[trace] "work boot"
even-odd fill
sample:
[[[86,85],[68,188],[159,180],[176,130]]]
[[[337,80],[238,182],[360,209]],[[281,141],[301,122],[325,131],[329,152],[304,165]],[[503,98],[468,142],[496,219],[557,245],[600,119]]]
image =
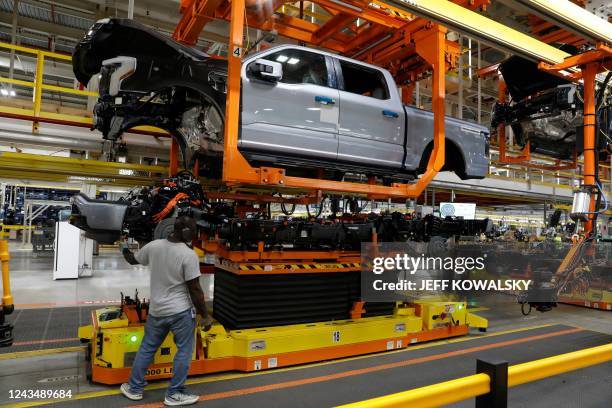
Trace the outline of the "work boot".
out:
[[[190,405],[194,404],[199,401],[199,396],[180,392],[176,392],[170,396],[166,396],[164,402],[165,406],[179,406]]]

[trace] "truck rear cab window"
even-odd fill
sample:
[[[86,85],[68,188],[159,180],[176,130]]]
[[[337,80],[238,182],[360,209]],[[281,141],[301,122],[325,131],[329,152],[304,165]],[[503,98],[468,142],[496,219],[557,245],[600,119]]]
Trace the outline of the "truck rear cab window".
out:
[[[344,91],[383,100],[389,99],[389,91],[383,74],[378,70],[351,63],[343,60],[339,60],[342,73],[344,87]]]
[[[261,58],[263,59],[278,62],[282,64],[283,75],[281,82],[289,84],[311,84],[328,87],[329,86],[328,69],[327,71],[325,56],[297,49],[284,49]]]

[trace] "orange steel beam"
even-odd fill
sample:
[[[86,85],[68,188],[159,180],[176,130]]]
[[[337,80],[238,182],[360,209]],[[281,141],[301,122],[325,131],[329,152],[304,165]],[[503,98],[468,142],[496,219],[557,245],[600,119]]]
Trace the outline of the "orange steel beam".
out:
[[[347,14],[375,23],[394,28],[399,28],[404,25],[407,21],[404,17],[386,13],[375,9],[369,8],[367,4],[360,2],[350,0],[342,1],[343,4],[337,3],[330,0],[313,0],[317,5],[338,11],[339,12]]]
[[[331,14],[332,18],[339,14],[348,15],[373,23],[392,28],[399,28],[407,22],[416,19],[413,15],[407,13],[383,2],[375,0],[370,2],[365,0],[345,0],[338,2],[331,0],[315,0],[312,1]],[[196,43],[199,35],[206,23],[215,18],[228,18],[230,7],[227,0],[181,0],[179,9],[182,15],[172,37],[178,41],[192,45]],[[294,3],[294,0],[271,0],[267,1],[255,0],[245,0],[246,11],[249,16],[249,25],[256,26],[268,21],[274,16],[274,12],[286,3]],[[455,3],[470,9],[485,9],[491,0],[454,0]],[[328,27],[333,29],[333,24]],[[336,29],[337,33],[341,28]]]
[[[202,30],[205,24],[213,19],[213,15],[215,11],[221,4],[225,0],[181,0],[179,11],[182,15],[181,19],[177,25],[173,34],[173,38],[181,42],[192,45],[196,44],[198,37]]]
[[[170,150],[169,177],[174,177],[178,173],[179,153],[179,147],[178,143],[175,138],[172,138]]]
[[[476,72],[477,76],[482,77],[480,78],[485,78],[494,74],[498,73],[499,68],[500,64],[498,63],[496,64],[491,65],[478,69]]]
[[[433,67],[433,82],[432,103],[434,115],[434,132],[433,139],[434,147],[425,172],[415,184],[395,184],[387,186],[286,176],[284,169],[268,167],[253,168],[238,150],[239,119],[241,83],[240,73],[243,53],[244,16],[245,16],[244,0],[233,0],[231,6],[230,31],[228,65],[228,89],[226,101],[226,123],[224,137],[223,182],[230,186],[244,184],[277,187],[289,187],[298,189],[332,191],[369,195],[373,197],[394,197],[417,198],[444,165],[445,71],[446,56],[444,52],[446,29],[435,24],[427,34],[423,33],[415,40],[417,53]]]
[[[598,61],[604,63],[612,57],[612,47],[602,44],[597,44],[595,49],[573,56],[567,58],[561,63],[553,65],[542,62],[541,61],[538,68],[551,73],[566,70],[579,66],[583,66],[590,63]]]
[[[354,54],[358,52],[360,48],[369,43],[381,39],[386,37],[384,36],[390,36],[393,31],[392,29],[379,25],[374,25],[369,28],[363,31],[348,42],[345,47],[349,57],[354,57]]]
[[[596,184],[595,174],[596,172],[596,160],[595,155],[597,154],[595,143],[596,120],[595,97],[595,78],[599,69],[599,62],[591,62],[582,68],[584,83],[584,102],[583,115],[584,119],[583,138],[584,163],[583,174],[583,185],[590,187],[595,188]],[[595,215],[590,214],[585,225],[585,232],[589,233],[593,232]],[[592,194],[589,207],[589,212],[594,213],[596,210],[595,206],[596,204],[595,196]]]
[[[355,17],[347,14],[339,13],[334,16],[318,29],[313,34],[313,43],[317,45],[321,44],[326,40],[342,30],[350,23],[354,21]]]
[[[248,26],[266,31],[276,30],[278,35],[290,38],[307,43],[313,43],[313,35],[320,26],[298,18],[284,15],[279,16],[275,15],[265,22],[251,22],[250,18]],[[347,39],[343,42],[335,39],[329,39],[324,43],[324,47],[339,52],[344,52]],[[228,20],[231,19],[229,13],[225,18]]]

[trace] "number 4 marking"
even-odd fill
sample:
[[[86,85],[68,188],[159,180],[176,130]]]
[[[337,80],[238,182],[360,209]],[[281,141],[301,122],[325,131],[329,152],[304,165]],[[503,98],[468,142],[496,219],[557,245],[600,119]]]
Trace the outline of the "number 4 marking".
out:
[[[236,57],[240,58],[242,54],[242,48],[240,47],[234,47],[234,48],[232,53],[234,57]]]

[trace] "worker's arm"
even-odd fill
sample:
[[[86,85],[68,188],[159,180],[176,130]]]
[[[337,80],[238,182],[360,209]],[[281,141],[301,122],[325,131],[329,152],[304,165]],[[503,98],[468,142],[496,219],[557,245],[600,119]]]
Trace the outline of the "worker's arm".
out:
[[[138,257],[130,250],[128,246],[125,242],[121,242],[119,246],[122,253],[126,261],[131,265],[135,265],[139,264],[148,265],[148,244],[143,247],[139,252],[138,250]]]
[[[192,302],[198,313],[203,319],[203,323],[205,331],[208,331],[212,325],[212,319],[208,312],[206,307],[204,294],[199,281],[199,277],[194,279],[193,279],[186,282]]]
[[[134,255],[134,253],[132,253],[128,247],[122,249],[122,253],[126,261],[131,265],[135,265],[139,264]]]

